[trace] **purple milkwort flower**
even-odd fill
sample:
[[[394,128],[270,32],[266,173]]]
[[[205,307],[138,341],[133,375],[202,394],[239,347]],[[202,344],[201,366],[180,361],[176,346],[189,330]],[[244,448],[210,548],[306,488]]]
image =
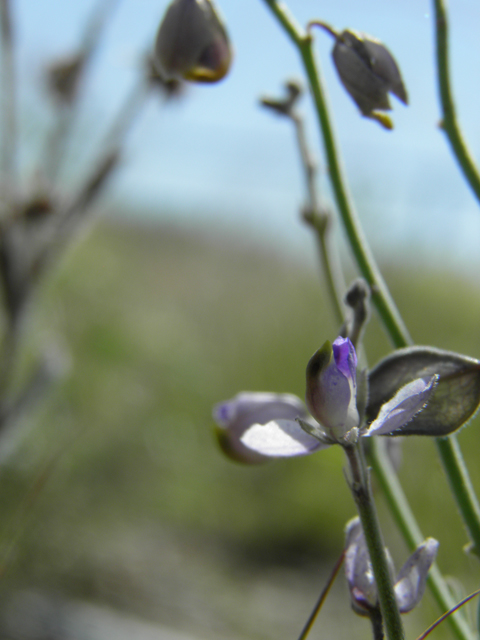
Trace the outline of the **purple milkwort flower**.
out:
[[[354,611],[360,615],[368,616],[370,612],[378,607],[377,589],[361,523],[357,516],[346,525],[345,571]],[[393,563],[387,551],[387,558],[390,566],[395,596],[400,613],[407,613],[419,604],[425,590],[427,575],[429,570],[435,559],[439,545],[438,541],[432,538],[427,538],[415,551],[406,562],[396,577]]]
[[[173,0],[168,7],[157,34],[153,58],[154,64],[161,76],[167,80],[180,79],[197,82],[218,82],[228,73],[232,58],[232,51],[226,29],[212,0]]]
[[[387,402],[381,407],[377,417],[368,428],[361,425],[357,405],[356,354],[350,339],[338,337],[333,344],[328,342],[311,357],[306,370],[306,403],[313,417],[309,417],[301,400],[297,396],[257,393],[240,394],[231,400],[215,405],[214,418],[219,428],[217,432],[222,448],[232,456],[245,462],[260,462],[267,458],[290,457],[309,454],[333,444],[348,445],[359,437],[400,434],[402,426],[409,422],[426,404],[435,386],[438,376],[419,378],[405,385]]]
[[[319,422],[329,435],[337,439],[345,436],[351,429],[359,426],[359,416],[356,403],[356,377],[357,359],[354,347],[350,340],[339,337],[334,341],[333,345],[327,342],[311,357],[306,370],[306,404],[313,417]]]

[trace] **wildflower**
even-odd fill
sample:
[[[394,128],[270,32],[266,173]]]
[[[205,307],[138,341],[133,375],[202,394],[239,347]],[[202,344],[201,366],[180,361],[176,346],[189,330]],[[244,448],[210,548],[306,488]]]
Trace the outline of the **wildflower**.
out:
[[[402,387],[393,397],[382,405],[377,416],[368,427],[362,426],[357,404],[356,354],[350,339],[338,337],[331,345],[328,341],[309,361],[306,373],[307,382],[306,401],[313,418],[309,417],[300,399],[290,395],[280,396],[273,394],[241,394],[232,400],[215,406],[214,418],[223,430],[231,448],[238,451],[241,445],[245,448],[264,457],[290,457],[310,454],[331,444],[347,445],[362,436],[402,434],[402,426],[409,422],[426,404],[437,382],[437,375],[416,379]]]
[[[346,533],[345,571],[354,611],[360,615],[368,616],[370,612],[378,607],[377,589],[361,523],[357,516],[347,524]],[[435,559],[439,545],[438,541],[432,538],[427,538],[415,551],[406,562],[396,577],[393,563],[387,551],[387,557],[394,584],[394,593],[400,613],[407,613],[419,604],[425,590],[427,575],[429,570]]]
[[[223,78],[228,71],[231,63],[232,53],[228,35],[215,7],[212,0],[173,0],[167,10],[158,31],[154,51],[154,62],[159,72],[166,80],[181,79],[198,82],[216,82]]]
[[[346,30],[336,35],[336,39],[332,54],[333,60],[341,81],[347,91],[353,99],[364,116],[375,119],[387,129],[393,128],[393,124],[385,115],[377,112],[392,110],[388,94],[393,93],[403,104],[408,105],[408,96],[398,67],[393,57],[385,46],[379,41],[372,37],[362,33],[351,30]]]

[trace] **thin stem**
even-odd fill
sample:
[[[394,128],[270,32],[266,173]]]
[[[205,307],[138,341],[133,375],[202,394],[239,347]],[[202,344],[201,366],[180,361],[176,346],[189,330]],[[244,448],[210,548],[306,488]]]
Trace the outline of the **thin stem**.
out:
[[[380,610],[377,608],[371,610],[369,615],[370,621],[372,626],[373,640],[384,640],[384,636],[383,621]]]
[[[390,640],[403,640],[404,632],[399,610],[396,601],[389,569],[383,540],[376,510],[371,491],[369,478],[359,450],[359,445],[344,447],[349,461],[352,476],[351,485],[352,494],[354,498],[360,518],[377,586],[378,599],[387,637]]]
[[[379,483],[398,527],[410,551],[414,551],[417,546],[423,541],[424,537],[418,525],[393,467],[388,457],[383,450],[383,442],[381,438],[371,438],[369,463],[371,463],[376,479]],[[427,579],[432,594],[440,609],[444,611],[453,607],[455,603],[450,591],[437,566],[433,565],[430,570]],[[462,615],[456,614],[449,617],[448,621],[456,636],[464,640],[475,640],[476,634],[472,631]]]
[[[300,52],[309,80],[323,136],[330,177],[337,204],[351,248],[358,265],[360,271],[370,287],[372,299],[392,341],[396,347],[405,346],[411,339],[378,268],[364,236],[347,186],[331,123],[325,94],[322,87],[320,76],[320,72],[314,57],[311,37],[307,37],[302,42]]]
[[[417,640],[423,640],[438,626],[446,619],[450,616],[461,607],[480,594],[480,589],[475,591],[461,601],[450,610],[437,619],[428,629],[417,638]]]
[[[44,155],[42,159],[42,168],[47,179],[52,183],[57,179],[77,113],[79,93],[78,88],[100,44],[102,33],[108,18],[118,3],[118,0],[99,0],[87,22],[82,38],[82,42],[77,53],[79,67],[76,71],[72,70],[77,76],[74,82],[75,88],[70,99],[57,97],[58,104],[53,125],[46,138]]]
[[[329,173],[337,204],[351,248],[357,262],[358,267],[371,289],[372,300],[395,347],[399,348],[412,344],[412,340],[394,303],[369,248],[360,225],[347,187],[330,117],[319,68],[314,57],[311,37],[296,26],[283,4],[272,0],[264,0],[278,19],[296,46],[301,56],[312,92],[322,134],[329,167]],[[471,484],[468,478],[466,467],[463,463],[456,471],[455,476],[449,474],[449,482],[465,523],[469,527],[469,514],[475,513],[475,505],[470,505],[468,513],[464,510],[471,500],[471,495],[465,492],[465,487]],[[444,464],[447,474],[451,473],[451,465],[458,465],[459,453],[455,457],[452,452],[453,445],[450,439],[446,439],[444,445],[439,451],[442,461],[448,450],[451,464]],[[475,546],[480,549],[480,539],[475,536],[480,528],[480,519],[476,528],[469,532]],[[467,477],[467,482],[457,482],[460,476]]]
[[[339,572],[344,560],[345,553],[344,549],[336,562],[327,582],[322,591],[315,605],[315,606],[299,636],[298,640],[305,640],[312,628],[320,610]]]
[[[471,551],[480,557],[480,507],[467,470],[457,439],[454,435],[447,439],[437,438],[436,443],[451,489],[456,498],[457,505],[464,520],[468,531],[472,539]]]
[[[448,20],[444,0],[434,0],[436,49],[437,78],[442,115],[442,127],[450,144],[453,153],[466,179],[479,202],[480,200],[480,174],[464,139],[457,120],[455,107],[450,82],[448,47]]]
[[[0,5],[1,50],[2,100],[2,146],[0,158],[0,168],[2,180],[6,180],[8,190],[11,194],[15,195],[16,165],[16,89],[13,32],[11,14],[11,8],[9,0],[1,0]]]
[[[331,247],[331,237],[332,221],[330,213],[321,207],[316,184],[316,166],[308,147],[303,119],[298,113],[291,113],[290,117],[295,125],[295,130],[306,181],[309,204],[304,214],[304,219],[315,231],[319,248],[323,272],[338,324],[342,324],[344,317],[344,309],[342,301],[343,293],[346,289],[339,261],[335,260]]]

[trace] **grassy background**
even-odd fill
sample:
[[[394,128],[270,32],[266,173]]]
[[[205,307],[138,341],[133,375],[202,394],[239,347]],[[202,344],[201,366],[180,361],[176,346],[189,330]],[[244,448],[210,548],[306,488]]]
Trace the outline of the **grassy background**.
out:
[[[53,337],[69,348],[74,366],[70,374],[28,426],[34,426],[0,470],[2,590],[36,587],[119,606],[206,637],[295,637],[318,593],[323,575],[341,549],[343,524],[355,513],[342,473],[342,452],[334,448],[309,458],[244,469],[221,456],[212,435],[211,406],[244,390],[266,390],[304,394],[304,366],[315,349],[337,334],[328,301],[315,273],[278,255],[215,233],[197,236],[169,228],[143,228],[104,222],[41,291],[38,310],[32,317],[27,352]],[[480,287],[477,281],[421,265],[386,264],[383,271],[415,341],[480,357]],[[405,443],[401,478],[425,534],[440,539],[440,569],[460,576],[469,588],[478,584],[478,563],[462,553],[467,538],[451,499],[431,440],[413,437]],[[477,419],[459,435],[476,487],[480,489],[478,462],[480,426]],[[371,364],[390,349],[379,325],[373,318],[365,340]],[[388,542],[398,565],[404,561],[406,552],[379,497],[379,507]],[[340,585],[341,615],[356,623]],[[431,622],[436,613],[427,599],[424,616]],[[263,582],[272,590],[264,603],[261,596]],[[337,629],[335,638],[351,637],[347,622],[343,637]],[[414,616],[412,624],[418,634],[420,624]],[[330,615],[339,617],[335,603]]]

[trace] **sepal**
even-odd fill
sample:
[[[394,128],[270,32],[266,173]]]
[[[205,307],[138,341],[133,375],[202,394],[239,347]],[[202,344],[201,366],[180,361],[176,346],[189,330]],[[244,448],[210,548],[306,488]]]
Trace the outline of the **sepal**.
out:
[[[368,422],[373,422],[379,414],[381,406],[394,396],[401,387],[415,379],[438,375],[439,379],[435,391],[429,399],[427,406],[402,429],[402,435],[427,435],[441,437],[447,436],[461,427],[473,416],[480,406],[480,361],[455,353],[429,347],[416,346],[395,351],[380,362],[369,374],[369,400],[366,413]]]

